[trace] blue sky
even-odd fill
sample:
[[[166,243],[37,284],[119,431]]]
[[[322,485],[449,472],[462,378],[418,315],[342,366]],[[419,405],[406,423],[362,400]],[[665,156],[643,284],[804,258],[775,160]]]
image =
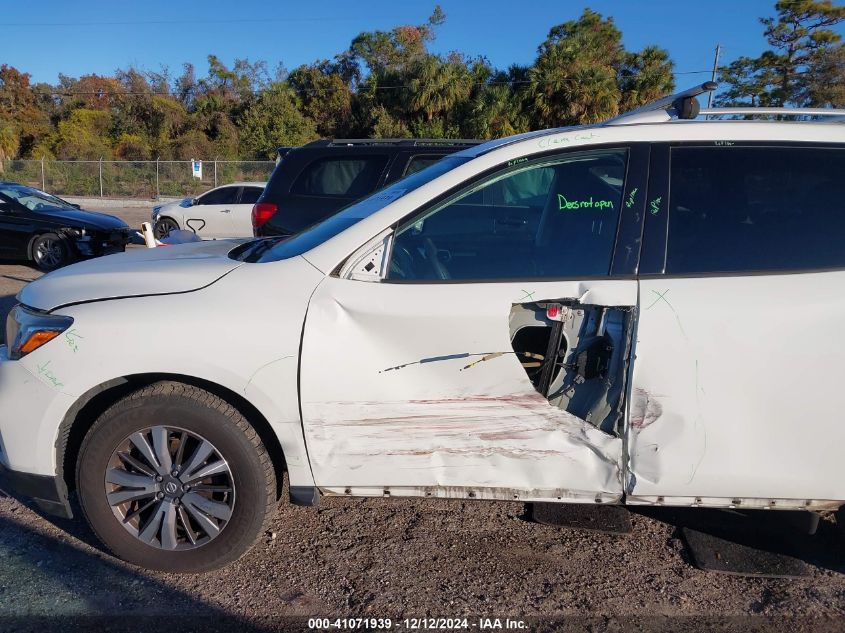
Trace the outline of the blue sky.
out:
[[[143,2],[42,0],[31,2],[7,1],[0,3],[4,25],[0,46],[0,63],[8,63],[32,75],[33,81],[56,82],[59,72],[73,76],[90,73],[107,74],[130,65],[153,71],[165,64],[178,76],[183,62],[193,62],[201,74],[207,69],[206,56],[213,52],[228,65],[236,58],[267,61],[271,69],[281,61],[288,69],[344,50],[355,35],[364,30],[388,29],[399,24],[422,24],[436,4],[435,0],[312,0],[308,2],[276,2],[203,0],[199,2],[147,0]],[[703,3],[662,0],[593,0],[589,3],[566,0],[439,0],[447,16],[433,47],[435,53],[459,50],[470,55],[485,55],[496,67],[530,63],[551,26],[578,17],[585,6],[613,17],[623,33],[625,47],[635,50],[652,43],[668,49],[676,64],[678,84],[682,86],[709,78],[707,74],[683,74],[711,68],[715,44],[722,43],[725,63],[741,55],[757,55],[766,47],[758,17],[773,14],[774,0],[713,0]]]

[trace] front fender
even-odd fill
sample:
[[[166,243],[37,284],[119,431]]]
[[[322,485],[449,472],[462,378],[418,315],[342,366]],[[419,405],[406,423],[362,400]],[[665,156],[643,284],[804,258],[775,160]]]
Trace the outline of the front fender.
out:
[[[155,374],[180,375],[218,385],[243,397],[264,416],[282,445],[292,485],[313,486],[300,420],[297,380],[301,335],[309,297],[324,276],[300,258],[280,262],[244,265],[209,287],[193,292],[92,302],[62,308],[55,312],[74,318],[73,326],[60,336],[19,361],[13,361],[37,386],[41,422],[37,426],[35,445],[40,473],[56,474],[55,451],[51,451],[50,472],[45,472],[44,452],[56,442],[61,422],[86,393],[114,380],[132,376]]]

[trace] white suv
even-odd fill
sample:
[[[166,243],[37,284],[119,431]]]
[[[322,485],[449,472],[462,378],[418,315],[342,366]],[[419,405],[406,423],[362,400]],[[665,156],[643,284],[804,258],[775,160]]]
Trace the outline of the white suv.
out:
[[[842,451],[845,430],[836,398],[845,365],[845,340],[839,333],[845,314],[845,125],[822,120],[833,111],[776,111],[818,121],[693,120],[704,85],[602,125],[525,134],[468,148],[355,204],[292,239],[202,243],[131,252],[65,268],[26,286],[9,318],[0,367],[0,461],[11,484],[52,511],[69,515],[68,489],[76,488],[83,512],[102,541],[119,557],[146,567],[175,571],[205,571],[234,560],[248,549],[270,520],[287,472],[292,502],[316,505],[320,495],[403,496],[525,501],[833,510],[845,503]]]

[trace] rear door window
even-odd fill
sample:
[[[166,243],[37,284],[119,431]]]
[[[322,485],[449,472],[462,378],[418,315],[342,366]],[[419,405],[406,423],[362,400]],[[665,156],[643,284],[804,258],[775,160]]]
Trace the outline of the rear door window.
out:
[[[297,195],[332,196],[355,198],[362,197],[376,189],[381,175],[387,163],[387,156],[329,157],[316,160],[307,166],[294,183],[291,192]]]
[[[794,270],[845,267],[845,149],[808,147],[676,147],[671,150],[668,241],[665,271],[670,274]]]
[[[243,204],[254,204],[258,199],[263,191],[263,189],[258,187],[244,187],[241,194],[240,203]]]

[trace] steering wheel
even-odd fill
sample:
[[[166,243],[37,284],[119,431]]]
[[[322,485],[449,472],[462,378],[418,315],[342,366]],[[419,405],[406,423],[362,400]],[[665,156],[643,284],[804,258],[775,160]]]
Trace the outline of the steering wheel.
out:
[[[390,263],[389,278],[410,279],[415,279],[417,276],[414,271],[414,259],[409,249],[403,246],[394,245]]]
[[[430,238],[417,235],[406,234],[394,243],[390,266],[389,277],[412,280],[423,279],[435,279],[446,280],[451,279],[450,273],[438,256],[438,249]]]
[[[451,275],[445,265],[440,259],[438,255],[438,250],[436,246],[430,238],[426,237],[423,240],[423,248],[427,262],[433,271],[436,279],[447,280],[451,279]]]

